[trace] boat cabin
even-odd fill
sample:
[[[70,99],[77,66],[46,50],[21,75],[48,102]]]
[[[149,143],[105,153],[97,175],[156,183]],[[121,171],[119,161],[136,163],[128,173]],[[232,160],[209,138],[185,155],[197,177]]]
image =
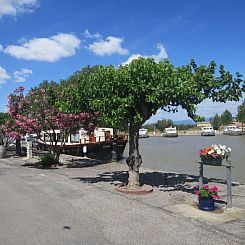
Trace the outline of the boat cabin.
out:
[[[87,144],[92,143],[93,143],[109,141],[113,138],[113,128],[96,128],[93,133],[89,134],[87,130],[81,129],[77,132],[68,136],[68,137],[65,141],[65,145]],[[48,131],[47,133],[43,132],[42,132],[41,136],[41,140],[38,141],[40,142],[44,142],[49,145],[50,144],[51,144],[57,140],[57,145],[60,145],[61,143],[60,131],[61,130],[57,129],[53,131]]]
[[[176,127],[167,127],[169,128],[165,128],[163,134],[164,137],[177,137],[178,135]]]

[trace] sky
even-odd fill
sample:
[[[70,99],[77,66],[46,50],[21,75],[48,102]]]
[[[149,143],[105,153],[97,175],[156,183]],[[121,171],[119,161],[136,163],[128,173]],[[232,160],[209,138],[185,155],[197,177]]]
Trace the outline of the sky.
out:
[[[188,0],[173,0],[169,1],[159,0],[89,0],[4,0],[0,0],[0,111],[6,111],[7,97],[16,87],[23,86],[28,90],[45,80],[58,82],[67,78],[75,72],[88,65],[92,66],[97,64],[118,66],[129,62],[138,57],[152,57],[158,62],[163,59],[167,58],[176,66],[189,64],[192,58],[199,64],[208,65],[213,59],[218,65],[222,64],[234,75],[237,71],[245,76],[245,41],[245,0],[204,0],[200,1]],[[216,114],[222,114],[226,108],[236,117],[238,107],[242,102],[215,103],[207,100],[198,106],[197,113],[208,118]],[[159,110],[148,122],[169,118],[173,120],[184,120],[188,118],[185,112],[181,108],[177,114],[169,113]]]

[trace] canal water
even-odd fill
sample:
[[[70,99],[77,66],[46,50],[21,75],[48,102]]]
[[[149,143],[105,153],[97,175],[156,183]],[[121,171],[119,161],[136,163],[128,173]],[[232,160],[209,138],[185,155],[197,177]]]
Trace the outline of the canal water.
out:
[[[208,137],[200,136],[180,136],[175,138],[155,137],[143,138],[139,139],[140,153],[143,160],[142,167],[158,170],[166,172],[189,174],[199,176],[199,164],[196,162],[200,160],[198,153],[199,150],[213,144],[222,144],[232,148],[231,157],[232,164],[234,167],[232,170],[232,181],[236,182],[245,183],[245,136],[231,136],[217,135]],[[204,165],[204,177],[211,178],[216,178],[226,180],[226,166],[214,166]],[[128,157],[128,148],[126,148],[123,156]],[[121,162],[125,163],[125,158]],[[226,163],[224,159],[222,163]]]

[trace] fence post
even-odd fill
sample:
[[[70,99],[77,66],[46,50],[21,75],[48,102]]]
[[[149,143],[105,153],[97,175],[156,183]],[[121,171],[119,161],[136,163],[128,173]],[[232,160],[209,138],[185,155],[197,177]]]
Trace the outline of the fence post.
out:
[[[232,191],[231,170],[232,165],[231,164],[231,154],[229,154],[226,160],[227,180],[227,204],[226,208],[229,209],[227,208],[232,208]]]

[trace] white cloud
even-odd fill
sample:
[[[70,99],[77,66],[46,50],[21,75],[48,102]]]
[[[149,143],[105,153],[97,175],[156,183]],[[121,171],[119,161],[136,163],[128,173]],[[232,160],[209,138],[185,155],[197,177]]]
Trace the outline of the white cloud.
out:
[[[197,114],[198,114],[207,118],[209,118],[215,115],[216,114],[220,115],[227,109],[230,111],[233,116],[236,116],[237,112],[237,107],[243,102],[239,101],[238,102],[234,101],[229,101],[226,103],[216,102],[212,102],[212,100],[211,99],[207,99],[201,103],[197,108]]]
[[[149,56],[138,54],[132,54],[126,61],[121,64],[124,65],[128,64],[132,62],[132,60],[137,59],[140,57],[147,58],[152,58],[157,62],[158,62],[164,59],[168,58],[168,56],[166,50],[162,44],[157,44],[156,48],[160,50],[160,52],[158,54],[154,55],[149,55]]]
[[[127,60],[128,61],[123,62],[122,65],[130,64],[134,59],[137,59],[144,56],[140,55],[141,54],[134,54],[130,56]]]
[[[0,53],[3,49],[3,47],[0,43]]]
[[[157,44],[157,49],[161,50],[160,51],[157,55],[151,55],[150,57],[154,59],[155,59],[156,62],[158,62],[164,59],[168,58],[168,56],[166,50],[162,44]]]
[[[0,66],[0,86],[5,83],[5,82],[11,78],[10,76],[5,69]]]
[[[100,39],[102,38],[102,35],[98,34],[100,33],[91,34],[88,30],[87,28],[83,34],[85,38],[89,38]]]
[[[97,41],[92,44],[89,45],[89,50],[100,56],[110,55],[115,54],[126,55],[129,53],[127,49],[123,48],[121,45],[123,41],[123,39],[116,37],[110,36],[105,39],[106,40],[101,40]]]
[[[15,16],[19,13],[23,13],[32,12],[38,7],[38,1],[36,0],[0,0],[0,18],[5,15],[8,15]]]
[[[28,77],[33,73],[32,70],[28,69],[21,69],[20,71],[16,71],[13,73],[13,77],[15,82],[25,82]]]
[[[54,62],[59,60],[62,58],[71,56],[75,55],[76,51],[79,46],[81,42],[74,34],[60,33],[56,35],[48,38],[35,38],[28,41],[19,46],[15,45],[11,45],[5,48],[4,52],[14,57],[19,59],[32,60],[41,61]]]

